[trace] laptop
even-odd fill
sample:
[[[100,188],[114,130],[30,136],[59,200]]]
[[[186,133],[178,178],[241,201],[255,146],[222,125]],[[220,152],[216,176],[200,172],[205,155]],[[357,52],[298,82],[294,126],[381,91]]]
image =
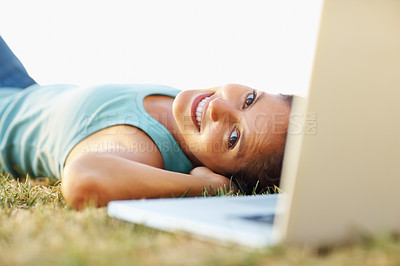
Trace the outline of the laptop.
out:
[[[285,193],[274,195],[171,199],[113,201],[108,204],[108,214],[116,218],[168,231],[183,231],[201,237],[253,247],[262,247],[280,243],[317,245],[332,244],[348,240],[359,234],[400,231],[400,212],[398,207],[400,200],[400,81],[400,0],[345,0],[324,0],[311,80],[307,100],[295,99],[292,109],[282,174],[281,188]]]

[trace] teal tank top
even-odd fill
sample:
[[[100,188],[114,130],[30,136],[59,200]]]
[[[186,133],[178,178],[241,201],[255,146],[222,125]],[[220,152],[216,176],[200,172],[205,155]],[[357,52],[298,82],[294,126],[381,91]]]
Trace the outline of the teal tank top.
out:
[[[162,95],[174,97],[178,94],[179,90],[166,86],[158,85],[106,85],[87,87],[60,84],[45,86],[33,85],[24,90],[13,88],[0,88],[0,168],[17,176],[23,176],[28,173],[35,177],[52,177],[61,178],[66,158],[72,149],[81,141],[90,135],[104,128],[124,124],[136,127],[145,132],[154,142],[160,151],[164,162],[164,169],[176,172],[187,173],[192,169],[192,165],[168,130],[144,110],[143,103],[144,98],[149,95]]]

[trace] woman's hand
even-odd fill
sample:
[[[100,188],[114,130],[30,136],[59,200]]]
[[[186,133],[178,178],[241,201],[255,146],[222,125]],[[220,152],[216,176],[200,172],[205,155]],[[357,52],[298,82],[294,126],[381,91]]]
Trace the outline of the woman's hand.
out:
[[[239,190],[235,183],[226,177],[222,175],[218,174],[214,172],[210,169],[204,166],[199,166],[191,170],[190,175],[192,175],[198,177],[206,178],[210,179],[210,183],[215,184],[219,184],[219,187],[226,188],[228,191],[231,187],[235,193]]]
[[[228,178],[215,173],[206,167],[197,167],[192,170],[190,174],[186,174],[169,171],[131,160],[112,153],[85,153],[78,156],[69,162],[64,169],[62,180],[62,191],[65,199],[70,206],[75,209],[80,209],[84,207],[88,204],[96,204],[96,206],[104,206],[111,200],[172,197],[178,197],[183,195],[190,196],[202,196],[205,187],[210,195],[222,186],[223,191],[228,191],[230,182]],[[232,186],[236,192],[238,190],[232,182]]]

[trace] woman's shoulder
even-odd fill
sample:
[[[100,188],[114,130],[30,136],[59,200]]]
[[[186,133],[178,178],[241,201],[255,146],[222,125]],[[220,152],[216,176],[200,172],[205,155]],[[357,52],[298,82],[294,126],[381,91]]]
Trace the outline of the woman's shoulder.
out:
[[[66,160],[65,165],[69,163],[74,158],[81,154],[90,153],[111,153],[117,155],[126,159],[142,163],[159,168],[163,168],[164,166],[163,158],[160,151],[150,137],[144,132],[138,128],[128,125],[116,125],[96,132],[87,137],[76,145],[69,154]]]

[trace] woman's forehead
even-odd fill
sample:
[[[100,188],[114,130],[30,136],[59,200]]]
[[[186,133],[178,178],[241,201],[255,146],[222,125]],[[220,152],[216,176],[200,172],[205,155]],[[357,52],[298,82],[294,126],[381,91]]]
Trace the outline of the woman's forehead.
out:
[[[263,154],[268,153],[271,149],[275,149],[277,145],[281,145],[282,138],[286,133],[290,108],[280,99],[274,97],[280,97],[277,95],[270,95],[266,94],[261,101],[244,115],[242,120],[243,128],[242,140],[244,140],[241,146],[245,148],[241,148],[239,156],[242,157],[248,153],[252,153],[256,154],[263,153]]]

